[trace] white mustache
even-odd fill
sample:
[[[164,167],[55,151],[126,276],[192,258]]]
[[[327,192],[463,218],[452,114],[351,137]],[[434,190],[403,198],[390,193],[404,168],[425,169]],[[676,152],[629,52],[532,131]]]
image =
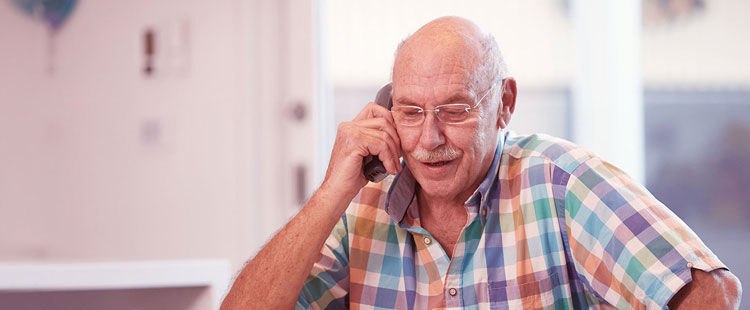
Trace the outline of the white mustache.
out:
[[[449,161],[455,159],[461,155],[461,151],[455,148],[446,145],[440,148],[430,151],[420,148],[416,149],[411,152],[411,156],[417,160],[423,162],[432,162]]]

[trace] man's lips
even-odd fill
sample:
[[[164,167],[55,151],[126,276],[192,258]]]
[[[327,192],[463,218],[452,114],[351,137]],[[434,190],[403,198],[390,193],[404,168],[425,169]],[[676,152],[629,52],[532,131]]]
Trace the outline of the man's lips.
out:
[[[420,162],[424,165],[431,168],[441,168],[446,166],[454,162],[456,160],[454,159],[448,159],[446,160],[441,160],[425,162]]]
[[[452,160],[447,160],[443,161],[427,162],[423,162],[423,164],[424,164],[431,167],[440,167],[445,165],[449,163]]]

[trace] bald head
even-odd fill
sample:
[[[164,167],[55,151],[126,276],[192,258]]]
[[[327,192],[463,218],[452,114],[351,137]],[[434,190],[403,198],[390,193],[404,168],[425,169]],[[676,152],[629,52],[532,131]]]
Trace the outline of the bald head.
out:
[[[399,45],[394,63],[393,76],[395,77],[400,70],[413,69],[423,67],[435,62],[431,57],[449,58],[457,65],[471,75],[466,86],[475,93],[497,84],[509,75],[497,44],[493,36],[485,32],[472,22],[464,18],[452,16],[437,18],[423,26]]]

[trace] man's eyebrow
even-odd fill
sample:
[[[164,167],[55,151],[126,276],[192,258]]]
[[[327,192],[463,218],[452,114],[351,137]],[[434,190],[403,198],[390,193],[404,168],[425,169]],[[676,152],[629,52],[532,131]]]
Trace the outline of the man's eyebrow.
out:
[[[447,104],[459,102],[467,103],[467,104],[473,101],[474,99],[469,96],[465,93],[456,93],[451,96],[442,102],[441,101],[440,105],[445,104]]]
[[[394,99],[394,104],[400,105],[411,106],[418,106],[416,103],[411,100],[407,98],[399,98],[395,100]]]
[[[456,93],[436,105],[440,105],[454,103],[458,102],[467,103],[471,103],[474,99],[465,93]],[[418,104],[410,99],[402,97],[393,101],[397,104],[400,105],[423,106]]]

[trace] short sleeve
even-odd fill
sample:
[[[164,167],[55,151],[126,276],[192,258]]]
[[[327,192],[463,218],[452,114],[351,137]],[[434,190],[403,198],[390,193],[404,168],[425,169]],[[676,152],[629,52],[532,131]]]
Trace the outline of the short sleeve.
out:
[[[348,241],[346,217],[345,214],[335,226],[321,250],[320,257],[313,266],[309,275],[301,291],[296,305],[296,309],[344,309],[349,308],[346,301],[349,289],[348,248]]]
[[[597,158],[590,158],[574,170],[567,183],[565,198],[566,220],[570,250],[580,279],[600,298],[619,309],[638,308],[664,308],[673,295],[691,280],[690,267],[708,271],[726,267],[682,220],[656,199],[644,188],[616,167]]]

